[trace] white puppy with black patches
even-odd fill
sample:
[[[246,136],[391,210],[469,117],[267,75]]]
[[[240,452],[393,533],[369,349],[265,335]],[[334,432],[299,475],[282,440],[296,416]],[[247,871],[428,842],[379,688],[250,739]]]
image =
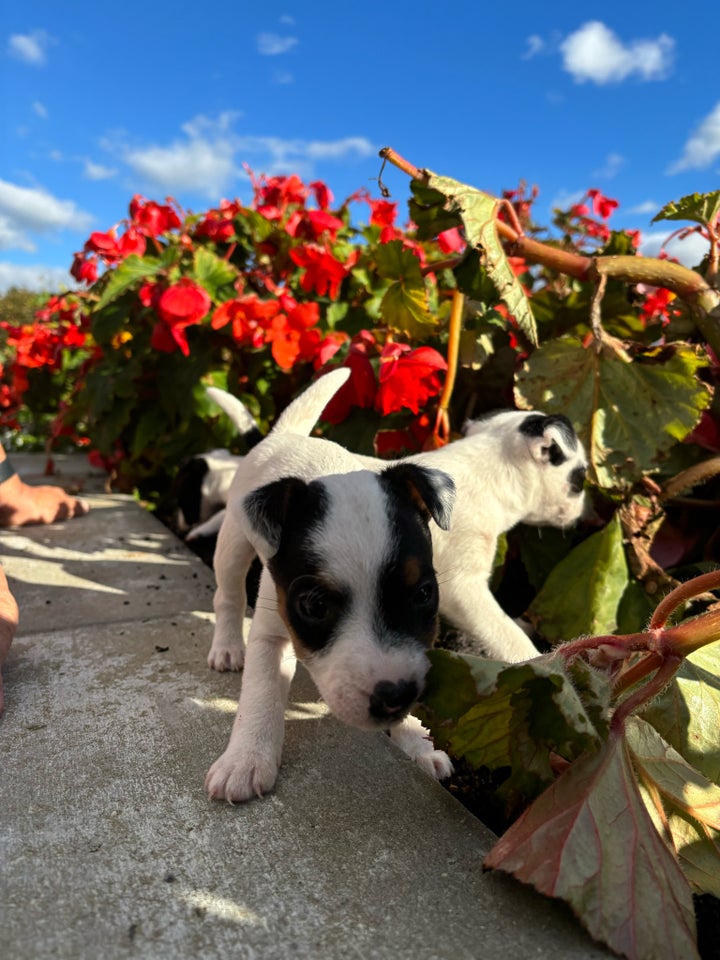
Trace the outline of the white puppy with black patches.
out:
[[[583,490],[587,467],[586,454],[569,420],[561,415],[547,415],[537,412],[503,411],[466,424],[463,438],[435,450],[406,458],[398,462],[440,469],[453,477],[457,491],[452,530],[432,529],[434,563],[440,584],[440,613],[487,656],[510,662],[523,661],[538,656],[538,651],[521,627],[503,611],[491,593],[489,584],[499,536],[519,523],[565,528],[577,523],[586,508]],[[361,458],[367,466],[379,470],[384,462],[373,458]]]
[[[367,729],[387,729],[405,751],[433,776],[444,777],[452,771],[447,756],[433,747],[419,721],[407,714],[422,690],[429,663],[425,654],[437,634],[438,586],[433,566],[430,521],[447,530],[455,496],[453,480],[433,467],[403,463],[369,471],[343,447],[308,435],[323,408],[347,378],[348,370],[337,370],[316,382],[285,411],[270,434],[242,460],[233,481],[215,555],[216,589],[215,600],[216,626],[208,660],[211,667],[222,670],[245,668],[238,712],[227,749],[211,767],[205,782],[211,797],[243,802],[273,787],[281,760],[285,707],[297,657],[304,662],[329,708],[342,721]],[[255,555],[264,563],[246,651],[241,631],[246,607],[245,575]]]

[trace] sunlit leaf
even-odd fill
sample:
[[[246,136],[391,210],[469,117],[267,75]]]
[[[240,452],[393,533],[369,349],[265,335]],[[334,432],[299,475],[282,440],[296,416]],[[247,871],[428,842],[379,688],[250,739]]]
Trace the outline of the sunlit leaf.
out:
[[[619,604],[628,583],[628,571],[624,553],[622,530],[619,519],[616,514],[605,527],[579,544],[551,571],[529,608],[528,614],[545,638],[553,642],[572,639],[585,634],[606,634],[615,632]]]
[[[712,782],[720,785],[720,643],[713,643],[693,653],[684,660],[678,672],[668,686],[649,706],[643,713],[643,718],[694,767],[703,773]]]
[[[132,254],[116,266],[112,271],[108,281],[98,302],[95,306],[96,311],[100,310],[130,288],[155,276],[163,267],[162,261],[158,258],[152,257],[146,257],[142,258]]]
[[[404,248],[401,241],[393,240],[388,243],[379,245],[375,254],[379,276],[392,281],[383,297],[380,310],[384,321],[395,330],[405,333],[411,337],[421,339],[429,335],[436,323],[428,308],[428,296],[425,281],[422,275],[419,260],[412,251]]]
[[[516,379],[515,397],[519,407],[565,414],[572,421],[589,453],[591,478],[604,488],[624,487],[657,468],[669,449],[693,429],[711,398],[710,390],[697,376],[697,371],[708,362],[690,346],[678,343],[637,353],[631,361],[618,342],[607,337],[600,351],[574,337],[564,337],[545,344],[529,357]]]
[[[641,798],[623,736],[613,735],[601,750],[578,760],[512,825],[486,857],[484,865],[510,873],[547,895],[565,900],[592,935],[629,960],[655,960],[666,957],[698,958],[691,890],[677,862],[657,832]]]
[[[658,829],[668,831],[684,872],[698,891],[720,896],[720,789],[709,781],[667,744],[652,726],[639,718],[630,718],[626,728],[627,741],[635,765],[639,771],[642,783],[651,787],[653,792],[643,791],[646,806]],[[653,795],[659,798],[663,808],[663,817],[659,816]]]
[[[205,247],[198,247],[195,251],[193,260],[194,274],[193,278],[209,293],[213,300],[217,300],[219,292],[223,286],[231,285],[237,278],[238,274],[236,269],[228,262]]]
[[[430,729],[436,743],[474,767],[511,767],[509,779],[504,786],[505,792],[531,797],[552,780],[551,753],[557,753],[570,760],[601,741],[604,723],[601,694],[586,682],[584,691],[588,708],[571,677],[562,658],[550,655],[521,664],[510,665],[476,657],[436,650],[430,652],[431,668],[419,713]]]
[[[424,235],[428,235],[428,225],[432,222],[436,233],[456,224],[460,216],[468,244],[480,254],[480,260],[494,286],[498,296],[502,300],[522,331],[534,345],[538,342],[536,325],[528,299],[520,283],[510,267],[505,253],[497,234],[495,218],[499,207],[498,199],[477,189],[461,183],[450,178],[438,176],[429,172],[426,185],[419,187],[414,182],[413,189],[417,197],[432,198],[426,205],[424,211],[417,210],[411,205],[411,215],[419,215],[424,228]],[[437,199],[438,194],[446,199],[441,208]]]
[[[664,206],[651,222],[656,222],[662,220],[679,220],[696,222],[702,225],[712,224],[720,212],[720,191],[702,194],[694,193],[683,197],[677,201],[672,201]]]

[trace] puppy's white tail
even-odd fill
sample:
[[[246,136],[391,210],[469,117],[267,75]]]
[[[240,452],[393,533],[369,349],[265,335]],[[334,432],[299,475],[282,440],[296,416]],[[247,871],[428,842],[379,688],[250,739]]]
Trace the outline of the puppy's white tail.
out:
[[[250,447],[259,441],[262,437],[258,423],[242,402],[235,396],[221,389],[207,386],[206,391],[208,395],[229,417],[238,429],[240,435],[244,437]]]
[[[308,437],[329,402],[350,376],[350,368],[340,367],[321,377],[313,383],[285,409],[273,428],[273,432],[290,433]]]

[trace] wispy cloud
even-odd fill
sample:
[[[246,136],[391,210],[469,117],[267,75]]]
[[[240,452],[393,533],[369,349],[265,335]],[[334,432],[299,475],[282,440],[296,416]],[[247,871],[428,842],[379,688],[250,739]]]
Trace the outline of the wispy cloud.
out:
[[[100,181],[110,179],[117,174],[117,169],[108,167],[85,158],[83,162],[83,176],[87,179],[95,181]]]
[[[638,76],[642,81],[660,80],[667,77],[672,67],[675,42],[669,35],[662,34],[653,39],[641,39],[623,43],[612,30],[600,21],[590,21],[566,38],[561,45],[564,69],[571,74],[576,82],[581,83],[588,81],[601,85],[620,82],[632,76]]]
[[[32,105],[33,112],[38,116],[43,119],[47,119],[48,115],[48,111],[44,104],[38,101],[34,101]]]
[[[92,221],[91,215],[77,207],[73,201],[60,200],[41,188],[28,188],[0,179],[0,248],[24,250],[30,252],[36,249],[32,234],[43,234],[68,230],[84,231],[90,228]]]
[[[653,216],[658,213],[662,205],[652,200],[648,200],[634,206],[626,210],[625,213],[635,215],[651,215]]]
[[[36,66],[43,66],[47,61],[47,52],[50,46],[56,42],[45,30],[38,29],[26,34],[12,34],[8,41],[8,51],[11,56],[29,65]]]
[[[718,102],[708,116],[704,118],[686,143],[681,157],[671,166],[669,173],[673,174],[688,169],[704,169],[711,165],[720,155],[720,102]]]
[[[215,119],[201,115],[182,125],[182,136],[167,144],[154,144],[140,147],[127,145],[117,137],[105,142],[105,146],[128,165],[135,176],[150,186],[169,192],[191,192],[217,201],[248,177],[243,168],[246,163],[254,169],[270,174],[281,173],[295,173],[305,177],[313,174],[315,164],[319,162],[338,162],[355,157],[362,158],[376,154],[378,148],[365,137],[352,136],[330,141],[287,139],[269,136],[239,135],[233,131],[233,122],[240,115],[228,112]]]
[[[592,172],[592,178],[605,179],[613,179],[619,172],[625,162],[625,158],[621,155],[617,153],[611,153],[606,156],[604,166]]]
[[[542,37],[535,34],[526,38],[526,50],[522,57],[525,60],[529,60],[544,50],[546,45]]]
[[[298,42],[298,38],[291,36],[282,36],[278,34],[266,32],[268,33],[262,33],[257,36],[257,50],[261,55],[270,56],[274,56],[284,54],[294,47]]]

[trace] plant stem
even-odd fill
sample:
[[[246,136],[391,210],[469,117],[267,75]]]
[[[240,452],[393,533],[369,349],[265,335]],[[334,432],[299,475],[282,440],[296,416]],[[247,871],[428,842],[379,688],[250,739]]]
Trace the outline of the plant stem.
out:
[[[680,606],[689,600],[711,590],[720,589],[720,570],[718,570],[697,576],[691,580],[681,584],[664,597],[655,610],[650,621],[649,629],[657,629],[664,627],[671,614]]]
[[[631,694],[618,706],[611,720],[611,730],[616,733],[621,731],[628,717],[641,706],[659,694],[676,673],[683,660],[681,656],[667,656],[662,659],[662,663],[652,679],[648,681],[645,685]]]
[[[660,259],[634,256],[613,256],[591,257],[569,252],[524,236],[508,223],[496,219],[496,229],[499,236],[512,246],[510,253],[584,281],[596,281],[602,276],[632,284],[643,283],[671,290],[687,302],[703,337],[716,355],[720,358],[720,291],[711,286],[700,274],[679,264]],[[416,167],[388,146],[380,150],[380,156],[416,180],[427,183],[431,174],[425,169]]]

